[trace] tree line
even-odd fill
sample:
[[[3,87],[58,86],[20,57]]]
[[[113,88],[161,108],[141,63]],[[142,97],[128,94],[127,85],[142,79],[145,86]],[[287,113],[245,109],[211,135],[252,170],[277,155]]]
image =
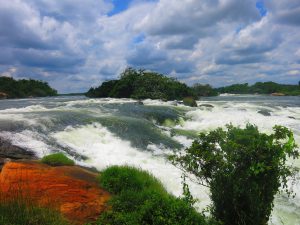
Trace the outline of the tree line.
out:
[[[300,81],[298,85],[279,84],[274,82],[268,81],[270,82],[258,82],[252,85],[247,84],[249,83],[239,84],[235,84],[228,86],[217,88],[215,90],[220,93],[244,94],[264,94],[281,93],[285,95],[300,95]]]
[[[16,80],[12,78],[8,77],[0,77],[0,92],[2,92],[2,95],[8,98],[15,98],[36,97],[40,97],[55,96],[57,95],[57,91],[49,86],[50,85],[46,82],[31,79],[27,80],[27,79]]]

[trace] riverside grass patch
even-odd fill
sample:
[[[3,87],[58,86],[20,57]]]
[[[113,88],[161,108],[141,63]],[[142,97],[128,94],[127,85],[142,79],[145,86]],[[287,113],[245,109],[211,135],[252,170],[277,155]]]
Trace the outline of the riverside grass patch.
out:
[[[112,166],[101,172],[98,178],[101,186],[114,195],[113,196],[109,203],[109,210],[102,214],[98,220],[96,225],[100,225],[108,224],[112,225],[123,224],[137,225],[142,224],[153,224],[158,225],[162,224],[167,225],[176,225],[187,224],[191,225],[195,224],[200,225],[213,224],[201,214],[200,214],[186,201],[184,199],[178,198],[168,193],[160,182],[154,176],[147,172],[130,166]]]
[[[74,161],[70,159],[62,153],[55,153],[43,157],[41,160],[42,163],[52,166],[73,166],[75,164]]]
[[[45,208],[38,207],[31,204],[27,202],[22,199],[16,199],[12,201],[0,201],[0,224],[3,225],[70,225],[70,223],[65,220],[59,213],[53,210]]]

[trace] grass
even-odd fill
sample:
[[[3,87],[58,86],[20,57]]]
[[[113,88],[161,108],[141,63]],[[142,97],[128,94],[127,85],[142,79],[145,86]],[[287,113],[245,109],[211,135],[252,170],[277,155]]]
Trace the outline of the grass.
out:
[[[63,153],[55,153],[53,154],[52,154],[45,156],[41,159],[41,162],[52,166],[73,166],[75,164],[74,161],[65,156]]]
[[[27,202],[19,199],[11,201],[0,201],[0,224],[7,225],[70,225],[58,212],[45,208],[34,206]]]
[[[197,213],[195,209],[187,202],[184,199],[178,198],[168,193],[160,182],[152,175],[147,172],[128,166],[112,166],[103,171],[99,177],[99,181],[101,186],[114,195],[113,196],[109,203],[110,209],[101,215],[97,222],[98,225],[113,225],[124,224],[130,225],[149,224],[158,225],[162,224],[167,225],[176,225],[187,224],[191,225],[195,224],[199,225],[210,224],[202,214]]]

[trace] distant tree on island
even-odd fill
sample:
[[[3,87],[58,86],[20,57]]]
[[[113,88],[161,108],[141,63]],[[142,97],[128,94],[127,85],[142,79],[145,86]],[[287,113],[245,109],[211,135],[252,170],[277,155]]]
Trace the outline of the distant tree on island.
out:
[[[131,68],[127,68],[120,76],[120,80],[112,80],[104,82],[99,87],[95,88],[91,88],[86,94],[86,96],[91,97],[104,97],[125,98],[144,99],[148,98],[152,99],[175,100],[181,100],[185,97],[192,97],[197,98],[197,95],[191,87],[189,87],[185,84],[180,82],[173,78],[171,78],[155,72],[142,70],[138,70]]]
[[[26,79],[16,80],[12,79],[14,78],[4,77],[0,77],[0,91],[4,97],[5,94],[6,98],[15,98],[36,97],[57,96],[57,91],[49,86],[50,85],[46,82],[39,81],[31,79],[27,80]]]
[[[220,93],[244,94],[264,94],[281,93],[285,95],[300,95],[299,85],[295,85],[279,84],[274,82],[268,81],[270,82],[258,82],[253,85],[248,85],[248,83],[240,84],[234,84],[229,86],[217,88],[215,90]]]
[[[197,96],[217,96],[218,94],[219,93],[208,84],[203,84],[197,83],[192,86],[192,88],[193,90]]]

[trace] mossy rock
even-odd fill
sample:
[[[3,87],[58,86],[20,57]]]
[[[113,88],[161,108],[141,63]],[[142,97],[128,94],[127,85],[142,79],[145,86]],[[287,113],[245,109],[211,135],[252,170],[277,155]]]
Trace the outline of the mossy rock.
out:
[[[62,153],[56,153],[52,154],[45,156],[41,159],[41,162],[47,164],[51,166],[73,166],[75,164],[73,160],[70,159]]]
[[[197,105],[196,100],[192,97],[186,97],[184,98],[183,99],[183,104],[187,106],[193,107],[197,107]]]

